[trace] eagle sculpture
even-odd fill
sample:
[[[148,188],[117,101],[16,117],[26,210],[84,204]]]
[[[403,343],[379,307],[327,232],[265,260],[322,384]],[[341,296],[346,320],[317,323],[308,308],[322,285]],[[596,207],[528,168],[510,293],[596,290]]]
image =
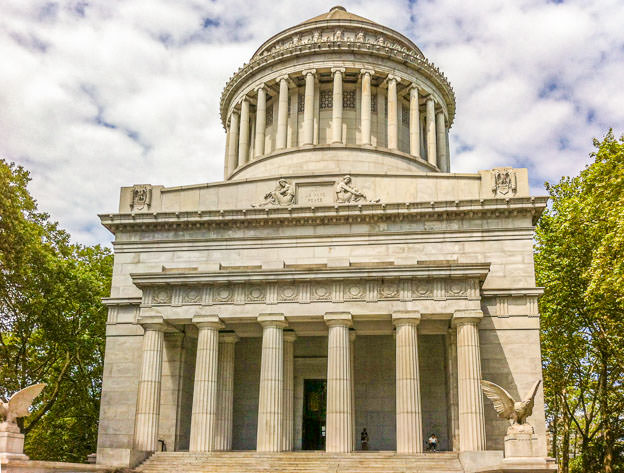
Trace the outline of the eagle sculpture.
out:
[[[25,388],[16,393],[6,402],[0,399],[0,418],[4,418],[4,422],[0,422],[0,431],[11,431],[19,433],[19,428],[16,423],[17,418],[24,417],[30,414],[28,410],[35,398],[39,395],[46,385],[45,383],[40,383]]]
[[[516,402],[508,392],[503,388],[489,381],[481,380],[481,387],[484,393],[491,401],[500,418],[508,419],[511,424],[507,432],[528,432],[533,433],[533,427],[526,422],[527,417],[531,416],[534,405],[534,399],[541,380],[535,382],[523,401]]]

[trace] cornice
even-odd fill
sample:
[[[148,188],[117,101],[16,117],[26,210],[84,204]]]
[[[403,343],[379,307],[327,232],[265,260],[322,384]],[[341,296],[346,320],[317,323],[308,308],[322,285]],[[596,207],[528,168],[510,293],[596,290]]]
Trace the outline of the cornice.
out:
[[[478,301],[480,297],[480,288],[490,269],[490,263],[442,263],[438,264],[423,264],[332,268],[280,269],[249,269],[178,273],[131,273],[132,282],[143,292],[141,309],[155,307],[206,306],[224,304],[263,304],[329,302],[334,303],[433,300],[441,301],[456,299]]]
[[[353,266],[333,268],[316,265],[312,268],[300,268],[266,269],[245,267],[237,270],[227,269],[203,272],[194,271],[186,272],[165,272],[131,273],[130,277],[135,285],[140,288],[165,285],[197,285],[212,284],[304,281],[325,280],[396,279],[410,278],[425,279],[460,278],[472,278],[484,281],[490,269],[490,263],[473,263],[441,262],[437,264],[429,261],[424,261],[420,263],[403,265],[397,264],[378,266]]]
[[[315,207],[303,206],[190,211],[178,212],[142,212],[99,215],[102,224],[114,234],[120,231],[134,231],[175,230],[213,228],[233,228],[341,224],[442,219],[491,218],[522,216],[531,216],[534,225],[546,206],[548,197],[517,197],[515,198],[425,202],[344,204],[328,205]]]

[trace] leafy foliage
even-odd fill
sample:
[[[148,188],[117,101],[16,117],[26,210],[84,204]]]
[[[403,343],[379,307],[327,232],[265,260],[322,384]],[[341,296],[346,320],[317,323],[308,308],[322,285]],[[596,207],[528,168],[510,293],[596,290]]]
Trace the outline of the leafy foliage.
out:
[[[33,412],[21,426],[26,435],[26,452],[34,459],[66,461],[85,461],[87,455],[95,451],[104,348],[106,311],[99,299],[109,293],[112,268],[112,257],[109,250],[100,246],[88,247],[72,244],[68,235],[44,213],[38,212],[36,203],[28,191],[29,173],[21,167],[0,159],[0,395],[6,398],[14,392],[34,383],[43,382],[49,384],[36,401]]]
[[[574,178],[565,177],[556,185],[546,184],[552,200],[552,207],[543,214],[538,224],[536,237],[535,260],[538,284],[546,288],[540,303],[545,385],[545,392],[553,438],[553,452],[560,460],[561,471],[605,472],[624,471],[623,443],[624,435],[624,139],[616,140],[610,131],[602,142],[595,141],[594,162]]]

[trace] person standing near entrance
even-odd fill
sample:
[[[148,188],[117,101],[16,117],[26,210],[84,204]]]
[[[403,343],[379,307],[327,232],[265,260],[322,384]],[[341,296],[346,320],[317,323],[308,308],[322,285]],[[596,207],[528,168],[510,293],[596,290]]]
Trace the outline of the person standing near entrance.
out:
[[[364,450],[368,450],[369,438],[366,428],[363,428],[363,430],[361,433],[361,449]]]

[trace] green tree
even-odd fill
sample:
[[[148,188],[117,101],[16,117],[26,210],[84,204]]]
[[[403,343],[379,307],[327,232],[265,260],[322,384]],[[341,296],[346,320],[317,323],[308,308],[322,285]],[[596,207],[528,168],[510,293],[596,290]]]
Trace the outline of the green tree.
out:
[[[33,383],[44,382],[49,385],[36,401],[32,414],[22,421],[21,427],[26,434],[26,453],[35,459],[70,461],[84,461],[87,454],[95,451],[104,348],[106,311],[99,299],[109,294],[112,265],[110,250],[99,246],[87,247],[70,243],[69,235],[44,213],[38,212],[36,203],[28,191],[29,173],[20,166],[0,160],[0,394],[4,397]]]
[[[554,439],[553,444],[554,453],[559,459],[562,473],[574,471],[611,473],[624,470],[622,452],[624,433],[624,190],[624,138],[617,141],[610,131],[602,142],[595,141],[596,152],[591,155],[594,161],[575,178],[564,177],[557,185],[545,184],[552,199],[551,207],[540,218],[536,233],[535,263],[538,284],[544,286],[545,291],[540,303],[546,400]],[[571,442],[572,437],[581,441],[578,449]]]

